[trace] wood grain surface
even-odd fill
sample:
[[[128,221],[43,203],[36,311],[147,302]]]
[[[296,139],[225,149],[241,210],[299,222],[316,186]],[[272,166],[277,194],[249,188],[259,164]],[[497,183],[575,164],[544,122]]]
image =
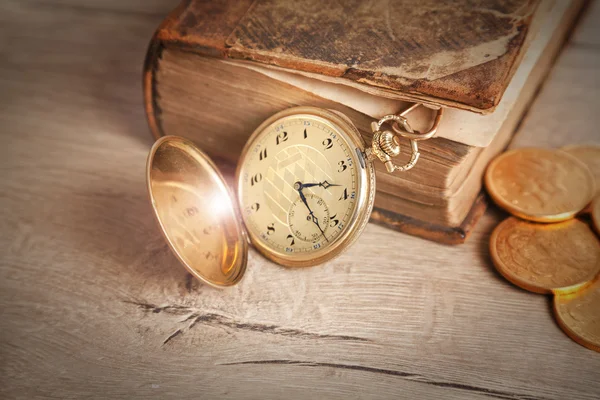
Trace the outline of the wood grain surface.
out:
[[[142,101],[141,70],[147,43],[157,25],[174,6],[174,1],[61,0],[55,1],[13,0],[0,3],[0,249],[0,398],[219,398],[242,399],[319,398],[568,399],[597,399],[600,395],[600,355],[571,341],[552,320],[550,298],[522,291],[502,279],[491,266],[487,248],[490,231],[504,216],[490,209],[466,245],[450,248],[370,224],[357,244],[335,261],[310,269],[286,269],[272,264],[251,250],[247,274],[238,286],[221,291],[195,282],[171,255],[155,224],[145,192],[144,165],[152,140],[146,125]],[[557,146],[577,142],[598,142],[598,74],[600,60],[597,33],[600,10],[595,2],[522,125],[516,144]]]

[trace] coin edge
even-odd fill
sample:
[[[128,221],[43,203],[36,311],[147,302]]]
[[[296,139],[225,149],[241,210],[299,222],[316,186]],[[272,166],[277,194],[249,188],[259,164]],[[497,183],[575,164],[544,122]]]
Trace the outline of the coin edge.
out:
[[[580,345],[584,347],[595,351],[600,353],[600,343],[596,344],[585,339],[575,333],[570,327],[562,318],[562,313],[558,310],[559,303],[558,305],[559,298],[562,294],[555,294],[553,300],[553,311],[554,317],[557,323],[563,332],[574,341]],[[576,291],[575,295],[578,295],[580,291]],[[600,279],[600,277],[596,277],[596,279]],[[581,291],[586,289],[582,288]]]
[[[503,277],[514,285],[522,289],[538,294],[552,294],[551,290],[546,288],[533,286],[522,280],[518,279],[518,275],[511,274],[499,255],[497,249],[497,240],[502,229],[505,229],[505,226],[514,221],[519,222],[520,220],[514,216],[510,216],[499,223],[494,229],[490,237],[490,255],[495,268]]]
[[[519,288],[538,294],[548,294],[561,295],[573,293],[582,290],[593,282],[600,273],[600,261],[597,262],[595,271],[591,274],[591,277],[581,282],[566,286],[562,286],[550,288],[534,285],[516,275],[511,273],[499,256],[497,249],[497,240],[503,225],[507,225],[511,222],[517,223],[521,222],[528,223],[532,221],[522,220],[514,216],[510,216],[498,224],[494,229],[490,237],[489,249],[491,258],[496,270],[507,280]],[[565,223],[572,222],[576,224],[580,224],[589,229],[595,240],[596,238],[595,234],[591,230],[588,224],[577,219],[572,219],[560,222]],[[543,227],[549,224],[539,224]]]
[[[512,215],[528,221],[543,223],[556,223],[566,221],[572,219],[589,205],[595,195],[595,179],[589,167],[584,163],[569,153],[561,149],[529,147],[510,149],[495,157],[487,166],[484,176],[484,182],[487,192],[497,206],[498,206]],[[530,151],[533,150],[540,150],[564,155],[569,158],[584,169],[588,177],[588,186],[589,192],[588,201],[579,209],[558,214],[546,215],[538,215],[528,214],[517,208],[497,194],[498,190],[494,189],[493,179],[491,178],[492,170],[505,158],[512,154],[524,151]]]

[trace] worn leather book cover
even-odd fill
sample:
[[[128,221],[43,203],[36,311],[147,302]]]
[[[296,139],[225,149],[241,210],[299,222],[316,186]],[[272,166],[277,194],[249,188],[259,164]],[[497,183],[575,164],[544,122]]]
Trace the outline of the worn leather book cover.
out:
[[[365,85],[379,91],[381,95],[395,96],[411,101],[427,102],[484,113],[491,112],[499,102],[518,63],[527,32],[539,0],[492,0],[460,1],[414,0],[360,0],[337,2],[314,0],[281,1],[275,0],[252,0],[188,1],[184,2],[163,24],[157,35],[158,40],[180,43],[202,54],[233,59],[244,59],[333,78],[342,78],[341,83]]]

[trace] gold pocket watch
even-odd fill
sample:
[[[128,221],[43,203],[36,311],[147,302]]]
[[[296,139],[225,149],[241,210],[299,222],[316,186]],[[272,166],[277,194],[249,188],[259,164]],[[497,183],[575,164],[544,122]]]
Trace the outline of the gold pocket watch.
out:
[[[354,242],[366,226],[373,207],[375,191],[375,175],[373,160],[378,159],[385,163],[388,171],[407,170],[414,166],[419,156],[417,141],[433,137],[441,116],[441,108],[431,130],[426,133],[413,132],[404,116],[419,104],[398,115],[388,115],[371,125],[374,133],[372,146],[367,147],[353,123],[341,113],[312,107],[294,107],[275,114],[260,125],[249,138],[241,154],[236,173],[236,196],[232,195],[218,169],[208,156],[188,140],[174,136],[161,137],[152,147],[147,164],[147,186],[154,211],[162,231],[173,252],[192,275],[208,284],[219,287],[234,285],[242,278],[247,264],[248,240],[266,257],[279,264],[289,267],[313,266],[334,258]],[[400,151],[396,135],[407,137],[411,145],[411,159],[404,165],[396,165],[392,160]],[[390,121],[394,131],[381,131],[381,125]]]

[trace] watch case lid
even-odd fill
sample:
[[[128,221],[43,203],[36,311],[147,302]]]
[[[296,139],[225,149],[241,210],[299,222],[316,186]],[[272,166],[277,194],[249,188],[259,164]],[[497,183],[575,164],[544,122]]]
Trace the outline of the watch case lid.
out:
[[[178,259],[193,276],[214,287],[224,287],[234,285],[240,281],[246,269],[248,256],[248,243],[233,197],[217,167],[208,156],[189,140],[175,136],[164,136],[155,142],[148,157],[146,168],[147,188],[153,210],[162,232],[170,248]]]

